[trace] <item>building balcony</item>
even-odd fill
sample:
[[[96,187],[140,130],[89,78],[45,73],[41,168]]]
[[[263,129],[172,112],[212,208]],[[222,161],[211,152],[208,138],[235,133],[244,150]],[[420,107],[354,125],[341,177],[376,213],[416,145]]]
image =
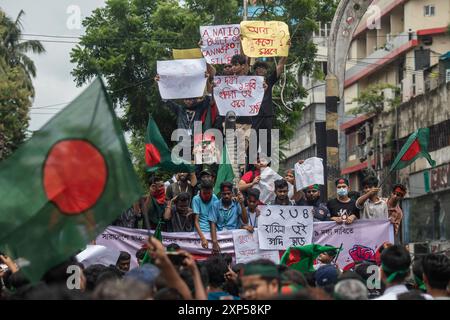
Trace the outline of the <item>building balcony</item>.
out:
[[[417,34],[405,32],[400,34],[391,41],[387,42],[384,48],[380,49],[363,59],[356,60],[349,59],[347,63],[356,64],[346,71],[345,82],[345,89],[362,79],[381,69],[419,44]]]

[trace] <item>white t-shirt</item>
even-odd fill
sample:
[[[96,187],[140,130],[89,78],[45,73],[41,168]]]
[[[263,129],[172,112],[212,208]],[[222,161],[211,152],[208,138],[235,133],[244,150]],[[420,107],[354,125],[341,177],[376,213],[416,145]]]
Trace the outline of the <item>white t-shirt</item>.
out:
[[[380,198],[377,202],[373,202],[369,199],[365,201],[363,206],[361,207],[357,205],[356,205],[358,209],[363,210],[360,216],[360,219],[373,219],[384,220],[388,219],[389,215],[388,214],[388,208],[387,201],[384,199]]]

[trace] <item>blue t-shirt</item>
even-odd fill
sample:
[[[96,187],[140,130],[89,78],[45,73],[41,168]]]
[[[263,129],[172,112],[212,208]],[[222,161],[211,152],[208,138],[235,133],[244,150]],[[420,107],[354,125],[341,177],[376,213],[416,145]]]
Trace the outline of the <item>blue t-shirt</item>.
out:
[[[227,292],[209,292],[208,295],[208,300],[240,300],[240,298],[232,295]]]
[[[228,208],[224,208],[221,200],[217,200],[214,204],[212,210],[209,215],[209,221],[216,223],[217,231],[239,229],[240,225],[240,219],[242,212],[240,204],[236,201],[232,201],[230,206]]]
[[[194,196],[192,202],[192,207],[193,213],[199,215],[199,222],[200,228],[202,232],[210,232],[209,215],[210,212],[212,212],[212,208],[214,203],[218,200],[217,196],[213,194],[211,199],[208,203],[204,203],[200,197],[199,193],[198,195]]]

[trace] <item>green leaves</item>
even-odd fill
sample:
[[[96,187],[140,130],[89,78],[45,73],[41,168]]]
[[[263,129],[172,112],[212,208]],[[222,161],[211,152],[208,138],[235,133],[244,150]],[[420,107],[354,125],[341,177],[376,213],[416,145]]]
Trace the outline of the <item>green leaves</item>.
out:
[[[28,51],[36,54],[40,54],[46,52],[43,46],[38,40],[22,40],[22,27],[21,22],[24,12],[21,10],[14,21],[10,18],[6,16],[4,12],[0,10],[0,117],[1,121],[0,128],[0,160],[4,159],[16,149],[25,139],[29,118],[28,114],[31,106],[34,95],[34,89],[31,78],[36,76],[36,68],[34,63],[27,55]]]

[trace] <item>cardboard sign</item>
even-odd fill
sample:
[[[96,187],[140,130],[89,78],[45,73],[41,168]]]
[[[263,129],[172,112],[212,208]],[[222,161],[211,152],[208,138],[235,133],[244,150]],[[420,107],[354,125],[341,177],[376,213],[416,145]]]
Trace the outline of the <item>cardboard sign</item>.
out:
[[[288,26],[284,22],[278,21],[241,21],[241,33],[242,47],[245,55],[256,58],[261,57],[288,56],[289,48],[288,44],[290,37]]]
[[[200,29],[200,33],[202,41],[201,50],[204,57],[209,64],[229,64],[233,55],[240,54],[241,51],[240,46],[240,24],[235,24],[233,25],[201,26]]]

